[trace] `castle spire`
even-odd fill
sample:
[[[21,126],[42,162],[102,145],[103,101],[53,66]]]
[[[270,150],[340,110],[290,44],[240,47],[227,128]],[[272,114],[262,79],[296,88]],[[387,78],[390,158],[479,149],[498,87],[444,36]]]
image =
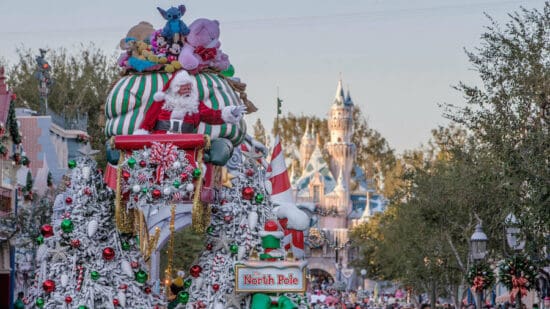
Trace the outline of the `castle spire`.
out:
[[[6,76],[5,78],[4,73],[4,67],[0,67],[0,94],[7,94],[7,87],[5,83]]]
[[[339,79],[337,87],[334,102],[334,104],[340,105],[344,104],[345,100],[344,91],[342,85],[342,80],[341,78]]]
[[[354,104],[352,99],[351,99],[349,87],[348,88],[344,103],[346,105],[352,105]]]

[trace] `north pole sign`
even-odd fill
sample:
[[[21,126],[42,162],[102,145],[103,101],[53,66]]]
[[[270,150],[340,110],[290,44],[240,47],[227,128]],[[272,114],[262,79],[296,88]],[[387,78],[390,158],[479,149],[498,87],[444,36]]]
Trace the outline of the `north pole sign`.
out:
[[[306,288],[305,267],[308,262],[246,262],[235,266],[236,292],[264,292],[268,293],[273,292],[305,292]]]

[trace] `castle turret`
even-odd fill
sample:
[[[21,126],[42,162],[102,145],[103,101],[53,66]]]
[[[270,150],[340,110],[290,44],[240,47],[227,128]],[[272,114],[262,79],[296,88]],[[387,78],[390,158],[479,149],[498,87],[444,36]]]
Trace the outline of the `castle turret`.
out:
[[[352,167],[356,157],[356,146],[352,143],[353,127],[353,112],[354,106],[349,93],[345,97],[342,85],[342,81],[339,80],[334,101],[330,109],[328,123],[330,135],[330,141],[326,143],[325,148],[328,152],[330,156],[330,170],[333,175],[338,175],[341,171],[343,174],[343,186],[349,189],[350,178]]]
[[[309,119],[306,123],[306,128],[300,144],[300,167],[302,171],[308,162],[315,148],[314,130],[313,125],[310,130]]]

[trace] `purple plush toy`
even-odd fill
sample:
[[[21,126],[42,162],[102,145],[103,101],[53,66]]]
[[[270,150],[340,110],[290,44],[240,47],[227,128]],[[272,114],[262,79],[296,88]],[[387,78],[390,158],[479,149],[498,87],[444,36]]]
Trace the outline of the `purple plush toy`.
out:
[[[184,69],[190,71],[199,71],[207,67],[209,67],[223,71],[227,69],[230,63],[227,55],[223,53],[220,49],[221,44],[219,40],[220,32],[219,21],[201,18],[192,22],[189,27],[190,31],[186,38],[186,42],[183,47],[178,59]]]

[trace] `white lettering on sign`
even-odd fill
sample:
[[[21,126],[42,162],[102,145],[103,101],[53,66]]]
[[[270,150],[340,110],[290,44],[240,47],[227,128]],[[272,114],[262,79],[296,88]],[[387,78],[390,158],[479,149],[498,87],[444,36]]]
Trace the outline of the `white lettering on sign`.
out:
[[[270,263],[265,264],[251,265],[236,265],[236,292],[304,292],[306,289],[305,272],[305,268],[293,265],[282,267],[271,266]]]

